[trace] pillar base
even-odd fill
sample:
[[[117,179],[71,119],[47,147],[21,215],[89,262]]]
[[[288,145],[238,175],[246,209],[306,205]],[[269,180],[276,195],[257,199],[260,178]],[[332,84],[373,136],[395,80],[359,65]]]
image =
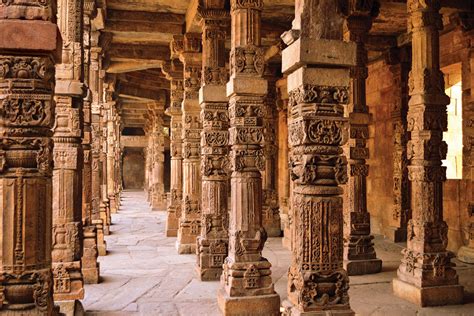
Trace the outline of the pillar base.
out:
[[[462,262],[470,264],[474,264],[474,248],[473,248],[466,246],[462,246],[459,250],[457,255],[457,259]]]
[[[84,316],[85,312],[82,303],[78,300],[74,300],[72,301],[64,301],[56,302],[56,305],[59,307],[60,315],[65,316]]]
[[[176,248],[178,252],[178,254],[195,254],[196,252],[196,244],[180,244],[179,241],[176,241]]]
[[[95,268],[83,268],[82,271],[85,285],[86,284],[98,284],[100,281],[100,274],[99,263],[97,263],[97,267]]]
[[[395,243],[402,242],[406,242],[407,240],[407,229],[398,227],[391,226],[386,229],[385,236],[390,240]]]
[[[460,285],[437,286],[420,288],[411,284],[400,280],[396,278],[397,279],[393,279],[393,291],[395,295],[405,300],[409,301],[422,307],[446,305],[455,305],[462,304],[464,293],[463,287]]]
[[[264,295],[257,296],[231,297],[221,288],[218,292],[218,305],[224,316],[242,315],[263,316],[280,316],[280,298],[278,294]]]
[[[281,315],[288,316],[298,316],[302,315],[307,316],[326,316],[330,315],[345,316],[353,316],[356,314],[351,309],[337,310],[330,310],[314,311],[310,311],[306,312],[302,311],[292,304],[289,300],[285,300],[282,304],[282,309],[284,309],[284,311]]]
[[[74,300],[80,300],[84,298],[84,284],[82,271],[81,266],[81,261],[76,261],[72,262],[52,262],[53,282],[54,293],[53,296],[55,302],[68,301],[74,302]]]
[[[178,233],[178,229],[167,229],[166,232],[166,237],[177,237]]]
[[[196,267],[196,272],[198,277],[200,281],[219,281],[221,277],[223,270],[222,268],[203,268],[199,266]]]
[[[344,268],[347,272],[349,276],[360,275],[373,274],[381,272],[382,268],[382,259],[368,259],[366,260],[352,260],[344,261]]]

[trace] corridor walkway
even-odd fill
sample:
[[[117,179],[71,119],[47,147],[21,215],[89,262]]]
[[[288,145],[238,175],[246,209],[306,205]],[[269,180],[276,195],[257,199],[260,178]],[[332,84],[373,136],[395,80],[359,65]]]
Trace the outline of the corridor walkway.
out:
[[[180,315],[184,316],[219,315],[216,299],[216,293],[220,282],[201,282],[197,280],[194,269],[195,255],[178,255],[174,246],[176,238],[165,238],[165,211],[151,212],[144,192],[124,191],[122,198],[122,206],[118,214],[113,215],[113,224],[111,228],[111,235],[107,237],[108,255],[100,258],[102,283],[95,285],[86,285],[86,296],[83,303],[88,315],[109,316],[134,315],[152,316],[157,315],[171,316]],[[377,255],[384,260],[383,272],[376,275],[355,277],[351,277],[351,287],[350,294],[352,308],[360,315],[406,316],[417,315],[474,315],[474,266],[469,266],[456,261],[461,282],[466,288],[468,304],[457,306],[429,308],[420,308],[391,295],[391,280],[395,276],[400,258],[401,246],[377,238]],[[281,239],[273,238],[267,241],[264,254],[273,265],[272,271],[277,291],[284,300],[286,296],[286,271],[290,261],[290,252],[281,246]]]

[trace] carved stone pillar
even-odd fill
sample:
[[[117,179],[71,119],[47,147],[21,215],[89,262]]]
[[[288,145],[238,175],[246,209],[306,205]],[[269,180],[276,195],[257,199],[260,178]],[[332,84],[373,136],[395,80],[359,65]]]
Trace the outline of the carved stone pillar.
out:
[[[113,100],[113,84],[105,82],[105,72],[102,68],[99,73],[99,78],[101,86],[101,93],[105,94],[105,99],[103,96],[99,104],[100,108],[100,134],[101,148],[99,157],[101,170],[100,175],[100,199],[99,208],[100,216],[103,221],[103,230],[105,235],[109,235],[110,231],[111,217],[107,185],[108,187],[108,179],[107,140],[108,129],[107,125],[108,117],[108,106]]]
[[[465,144],[463,152],[463,179],[470,181],[471,190],[470,191],[470,201],[474,201],[474,190],[473,186],[474,174],[474,104],[474,47],[469,49],[462,63],[462,68],[463,104],[462,108],[463,126],[463,144]],[[460,248],[456,257],[461,261],[467,263],[474,264],[474,202],[471,202],[468,206],[467,212],[469,217],[469,223],[466,223],[467,236],[468,244]]]
[[[214,6],[208,6],[199,10],[202,20],[203,63],[202,68],[202,84],[199,94],[199,101],[201,105],[201,117],[203,128],[201,135],[201,164],[202,186],[202,203],[201,232],[197,240],[197,274],[202,281],[219,280],[222,273],[222,266],[227,255],[228,241],[228,171],[229,133],[228,102],[225,85],[227,81],[225,46],[226,30],[229,14],[224,8],[224,1],[217,1]]]
[[[83,229],[83,255],[81,260],[82,266],[83,279],[86,284],[94,284],[99,282],[99,264],[97,261],[98,254],[97,247],[97,233],[95,225],[92,224],[92,189],[91,191],[92,179],[91,134],[91,109],[92,95],[89,88],[91,67],[90,66],[90,53],[91,19],[92,14],[95,8],[95,1],[84,1],[84,21],[83,26],[84,30],[83,41],[84,81],[86,85],[86,95],[83,102],[83,137],[82,141],[83,155],[82,184],[82,203]]]
[[[368,111],[366,100],[366,80],[368,76],[367,61],[367,51],[365,46],[372,23],[372,19],[377,16],[380,5],[378,1],[371,1],[363,4],[355,2],[348,10],[347,25],[349,40],[357,44],[356,61],[356,66],[351,68],[352,101],[349,105],[349,140],[348,144],[349,172],[349,179],[347,187],[347,202],[348,209],[347,224],[348,228],[344,248],[344,267],[349,275],[359,275],[377,273],[381,271],[382,261],[376,258],[376,254],[371,233],[370,215],[367,209],[367,179],[369,168],[365,160],[369,158],[369,150],[366,143],[369,136],[369,128],[372,118]]]
[[[265,168],[262,173],[263,193],[262,224],[269,237],[277,237],[281,236],[281,222],[277,187],[278,169],[278,160],[277,129],[278,127],[276,118],[277,108],[276,82],[278,74],[278,70],[267,66],[265,77],[268,83],[268,92],[265,99],[265,104],[263,110],[264,138],[263,145],[265,160]]]
[[[13,315],[51,315],[55,313],[53,301],[53,281],[51,271],[52,219],[52,158],[53,146],[51,130],[54,124],[53,90],[54,86],[54,61],[59,58],[57,50],[59,36],[55,16],[56,1],[33,2],[27,3],[15,0],[0,5],[0,27],[2,35],[0,39],[0,220],[2,224],[0,250],[0,314]]]
[[[82,116],[83,86],[82,49],[82,2],[77,0],[58,0],[58,23],[62,38],[62,63],[56,66],[55,107],[56,113],[53,138],[54,143],[53,156],[54,163],[53,178],[53,193],[52,262],[54,297],[56,301],[66,301],[81,300],[84,296],[84,285],[81,267],[82,245],[82,170],[82,148],[81,144],[82,128]]]
[[[276,82],[276,85],[278,93],[278,99],[277,103],[278,107],[278,155],[278,192],[280,213],[283,229],[283,234],[282,243],[285,248],[291,249],[291,233],[290,229],[291,225],[291,219],[289,203],[290,199],[290,183],[291,181],[288,166],[289,160],[288,155],[289,151],[288,142],[288,104],[287,79],[283,78]]]
[[[106,136],[107,148],[106,154],[107,160],[107,195],[109,202],[110,209],[110,213],[116,213],[118,208],[118,203],[116,200],[116,167],[115,163],[116,155],[116,145],[118,142],[118,138],[116,134],[116,126],[115,122],[116,116],[115,114],[117,105],[115,101],[111,101],[106,104],[107,119],[106,123],[107,127],[107,138]]]
[[[231,76],[227,86],[227,93],[229,99],[229,116],[230,120],[229,139],[231,150],[230,154],[232,167],[231,186],[231,207],[229,223],[229,254],[225,260],[223,274],[221,278],[221,287],[218,294],[218,304],[224,315],[241,315],[250,310],[257,311],[259,315],[279,315],[280,298],[275,292],[271,277],[271,264],[261,255],[267,236],[262,224],[262,180],[260,171],[266,166],[262,146],[264,130],[263,119],[267,82],[263,77],[265,65],[264,52],[261,46],[261,15],[263,7],[263,0],[245,1],[231,0],[231,51],[230,58]]]
[[[403,252],[403,258],[397,274],[399,278],[393,279],[393,288],[395,295],[422,306],[457,304],[463,301],[463,287],[458,284],[458,276],[450,260],[454,255],[446,250],[448,226],[443,219],[443,182],[446,178],[446,171],[442,164],[441,160],[446,158],[447,146],[443,139],[443,131],[447,130],[447,119],[446,106],[450,101],[444,92],[444,84],[443,75],[439,67],[439,31],[443,24],[439,12],[440,4],[437,0],[431,1],[409,0],[407,4],[409,12],[408,26],[412,36],[412,68],[409,81],[410,95],[408,114],[408,129],[411,133],[411,139],[408,144],[408,157],[410,161],[408,168],[412,188],[411,193],[412,218],[408,224],[407,248]]]
[[[153,210],[164,210],[165,206],[164,195],[164,145],[163,122],[163,116],[164,112],[163,105],[155,103],[149,105],[149,111],[152,118],[151,123],[151,132],[150,136],[152,149],[151,147],[152,154],[151,157],[151,176],[150,180],[151,185],[150,190],[150,204]]]
[[[170,124],[171,129],[170,142],[171,164],[170,199],[167,208],[166,237],[177,237],[180,217],[182,210],[182,191],[183,185],[182,162],[182,112],[181,108],[184,95],[183,84],[183,73],[181,65],[179,65],[177,60],[173,60],[169,63],[162,67],[162,71],[170,82],[171,92],[170,98],[171,105],[166,109],[166,114],[172,117]]]
[[[347,162],[341,146],[347,141],[347,121],[344,117],[344,104],[349,103],[350,67],[355,66],[356,44],[342,41],[343,17],[339,15],[337,2],[332,0],[308,1],[301,0],[296,2],[296,13],[292,30],[281,36],[289,46],[283,52],[282,68],[284,73],[288,75],[289,108],[291,117],[289,128],[289,141],[291,150],[290,169],[293,185],[292,207],[294,239],[292,243],[292,262],[289,269],[288,280],[288,301],[284,304],[289,315],[353,315],[349,302],[348,288],[349,284],[347,273],[343,268],[343,217],[342,184],[347,182]],[[327,54],[319,54],[322,50]]]
[[[201,79],[201,38],[200,34],[192,33],[186,33],[182,41],[178,38],[174,39],[175,46],[172,48],[179,53],[180,59],[184,66],[184,97],[182,105],[182,120],[183,128],[182,132],[183,146],[183,189],[182,212],[179,225],[178,237],[176,245],[179,254],[187,254],[196,252],[196,239],[200,232],[201,228],[201,187],[200,158],[200,137],[202,126],[200,118],[200,111],[198,98]]]
[[[388,238],[394,242],[401,242],[406,241],[407,235],[407,225],[408,221],[411,217],[410,202],[410,182],[408,178],[408,173],[407,144],[410,136],[407,130],[408,94],[408,75],[411,67],[409,60],[411,57],[408,51],[412,48],[394,49],[389,53],[387,63],[390,64],[390,70],[394,77],[395,86],[397,88],[394,106],[391,114],[393,130],[393,205],[390,224],[385,234]]]
[[[101,80],[99,77],[99,73],[101,66],[101,57],[102,51],[98,44],[98,30],[91,33],[90,68],[89,86],[92,95],[91,114],[91,200],[91,223],[95,225],[97,238],[97,246],[98,254],[102,256],[106,254],[106,243],[104,237],[104,222],[100,215],[101,189],[101,175],[102,165],[100,159],[100,153],[102,149],[100,122],[101,118],[100,104],[102,95],[101,86]]]

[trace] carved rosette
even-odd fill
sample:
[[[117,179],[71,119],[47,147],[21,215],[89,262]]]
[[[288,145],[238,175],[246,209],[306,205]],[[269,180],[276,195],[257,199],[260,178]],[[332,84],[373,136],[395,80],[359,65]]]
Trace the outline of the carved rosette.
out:
[[[52,159],[53,148],[51,138],[51,130],[54,121],[53,92],[54,65],[50,55],[34,56],[15,56],[0,54],[0,186],[2,190],[0,215],[5,226],[11,228],[9,233],[4,230],[1,250],[2,264],[0,268],[0,312],[15,313],[14,309],[20,309],[34,313],[47,315],[51,313],[53,308],[52,294],[51,256]],[[7,15],[15,7],[13,2],[1,7]]]

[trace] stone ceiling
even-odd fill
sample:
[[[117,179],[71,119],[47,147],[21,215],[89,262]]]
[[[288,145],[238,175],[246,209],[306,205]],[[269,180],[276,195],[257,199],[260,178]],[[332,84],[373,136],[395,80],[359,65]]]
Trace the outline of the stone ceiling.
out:
[[[125,126],[144,126],[146,120],[147,104],[153,101],[166,103],[169,98],[169,83],[160,70],[162,64],[170,58],[169,44],[173,36],[187,32],[199,32],[197,9],[199,0],[109,0],[102,5],[105,21],[101,36],[111,39],[105,58],[106,70],[109,76],[114,76],[117,81],[117,90],[122,106],[122,115]],[[380,57],[387,48],[400,46],[410,42],[406,32],[406,0],[381,0],[380,14],[375,20],[370,34],[369,45],[371,59]],[[290,28],[294,13],[294,0],[266,0],[262,22],[263,44],[267,46],[278,44],[280,35]],[[470,10],[472,5],[469,0],[445,0],[442,12],[447,18],[456,10]],[[281,56],[277,55],[270,62],[278,62]]]

